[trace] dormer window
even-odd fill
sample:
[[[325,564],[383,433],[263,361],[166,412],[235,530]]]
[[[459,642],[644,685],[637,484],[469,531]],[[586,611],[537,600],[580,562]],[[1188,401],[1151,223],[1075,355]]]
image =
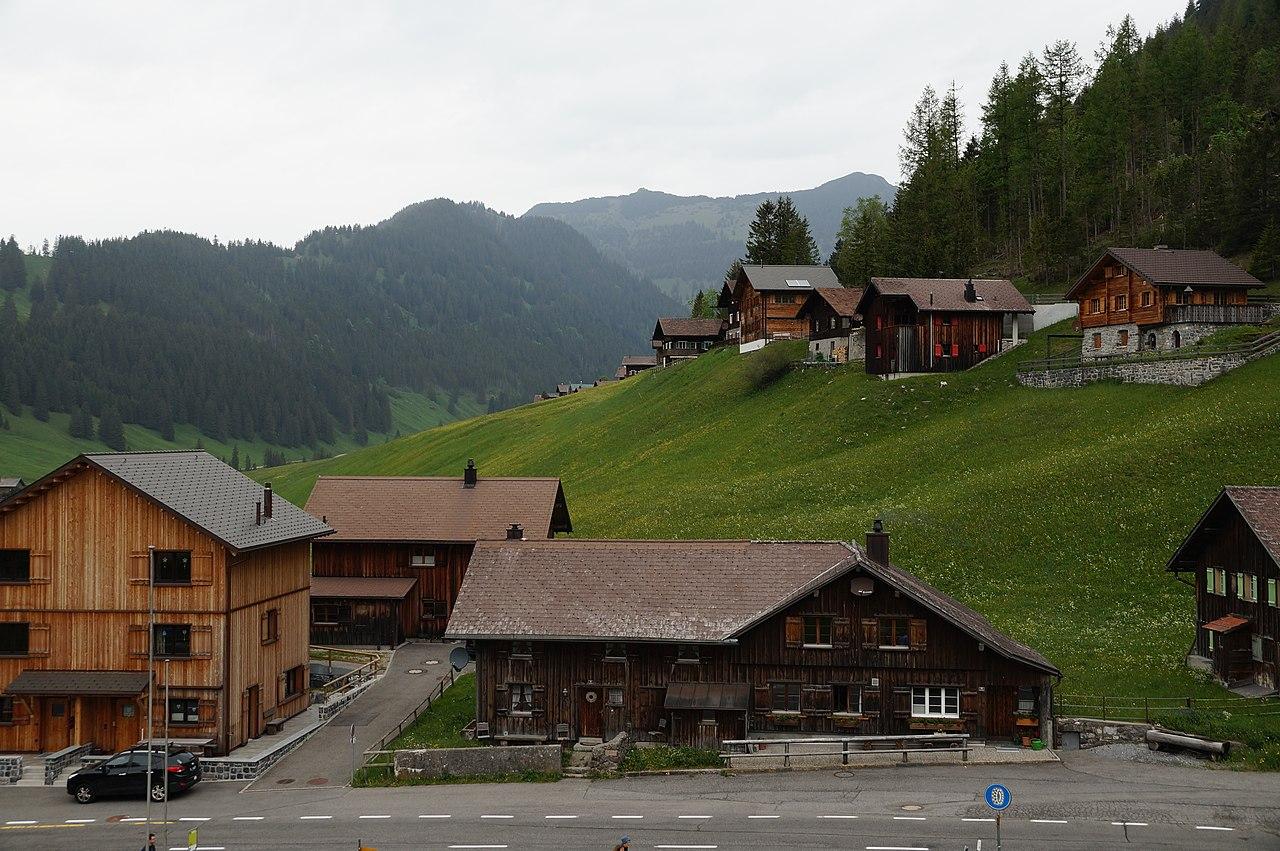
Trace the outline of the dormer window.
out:
[[[532,659],[532,642],[528,641],[513,641],[511,647],[511,658],[528,659]]]
[[[412,567],[431,567],[435,566],[436,562],[435,554],[433,549],[420,548],[413,551],[410,562]]]
[[[680,663],[697,663],[701,661],[700,652],[700,648],[695,645],[682,644],[677,647],[676,659]]]

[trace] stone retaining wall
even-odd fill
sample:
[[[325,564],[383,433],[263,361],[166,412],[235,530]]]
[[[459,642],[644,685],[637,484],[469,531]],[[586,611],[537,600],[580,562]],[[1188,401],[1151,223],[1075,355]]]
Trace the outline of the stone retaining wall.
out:
[[[322,723],[302,730],[275,750],[253,759],[237,759],[233,756],[201,758],[202,781],[236,781],[253,780],[265,773],[271,767],[299,747],[322,727]]]
[[[0,758],[0,783],[12,784],[17,783],[22,776],[24,765],[22,755],[2,755]]]
[[[94,744],[90,742],[59,751],[44,758],[44,785],[51,786],[66,767],[74,763],[80,765],[84,757],[94,749]]]
[[[1124,722],[1082,718],[1055,718],[1057,738],[1060,743],[1063,733],[1079,733],[1081,750],[1116,743],[1132,743],[1145,744],[1147,731],[1153,729],[1153,725],[1137,722]]]
[[[340,696],[325,703],[316,705],[320,722],[325,723],[337,714],[350,703],[381,678],[381,676],[365,682],[359,686],[344,693]]]
[[[420,778],[437,778],[443,776],[497,775],[527,771],[559,774],[562,769],[560,745],[529,745],[525,746],[405,750],[396,751],[394,755],[394,772],[397,779]]]
[[[1115,380],[1126,383],[1198,386],[1261,357],[1280,352],[1280,341],[1253,353],[1237,352],[1169,360],[1132,361],[1049,370],[1020,371],[1016,377],[1023,386],[1043,388],[1080,387],[1096,381]]]

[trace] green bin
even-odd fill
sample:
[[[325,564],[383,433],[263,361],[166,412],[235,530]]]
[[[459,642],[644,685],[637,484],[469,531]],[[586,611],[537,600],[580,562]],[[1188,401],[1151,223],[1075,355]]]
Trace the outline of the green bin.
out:
[[[1039,738],[1032,740],[1031,749],[1036,751],[1043,750],[1045,746],[1043,741]]]

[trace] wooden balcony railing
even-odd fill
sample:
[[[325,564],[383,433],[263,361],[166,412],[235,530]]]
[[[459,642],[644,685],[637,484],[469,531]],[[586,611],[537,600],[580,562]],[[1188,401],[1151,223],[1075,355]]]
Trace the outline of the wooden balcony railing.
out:
[[[1190,304],[1178,305],[1174,304],[1164,306],[1165,321],[1169,323],[1240,324],[1263,324],[1271,315],[1271,308],[1265,304],[1227,305]]]

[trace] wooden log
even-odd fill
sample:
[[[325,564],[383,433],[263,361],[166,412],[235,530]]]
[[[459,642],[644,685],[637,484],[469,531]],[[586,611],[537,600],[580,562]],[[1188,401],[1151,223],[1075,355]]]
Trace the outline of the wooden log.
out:
[[[1151,750],[1157,750],[1163,745],[1170,745],[1211,754],[1217,756],[1225,756],[1229,751],[1229,743],[1213,741],[1196,737],[1159,730],[1149,730],[1146,735],[1146,739]]]

